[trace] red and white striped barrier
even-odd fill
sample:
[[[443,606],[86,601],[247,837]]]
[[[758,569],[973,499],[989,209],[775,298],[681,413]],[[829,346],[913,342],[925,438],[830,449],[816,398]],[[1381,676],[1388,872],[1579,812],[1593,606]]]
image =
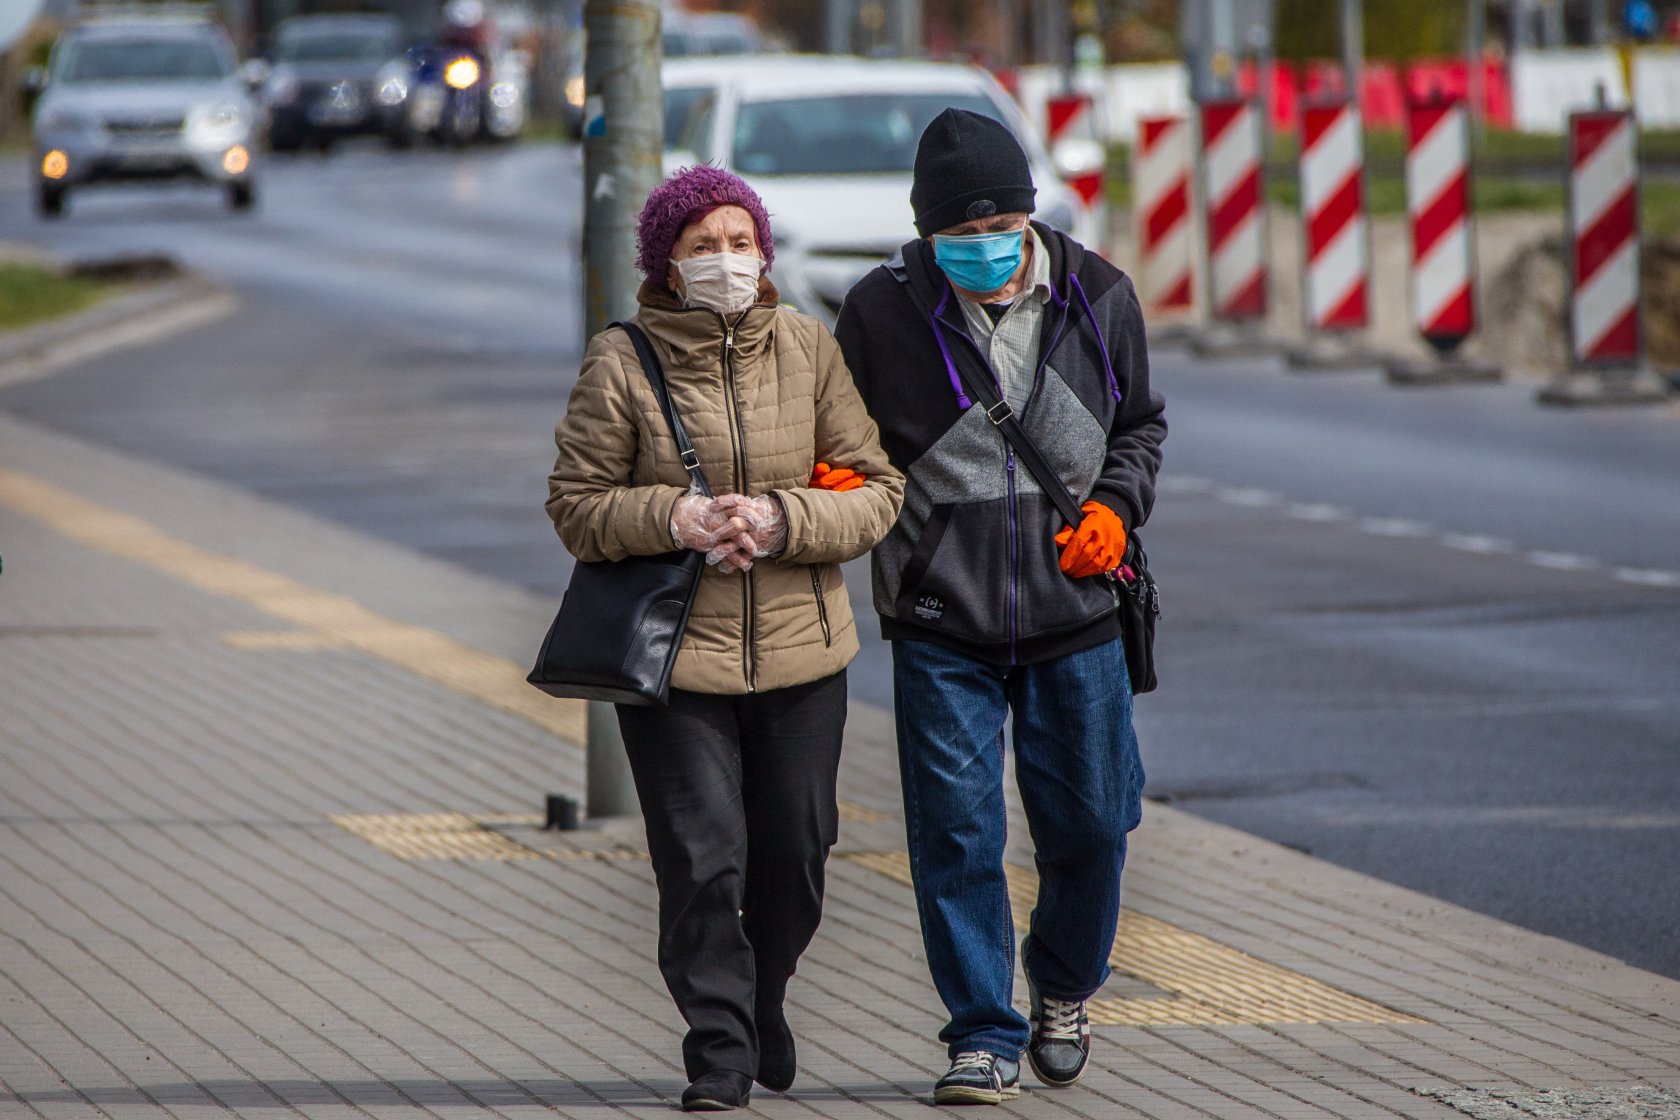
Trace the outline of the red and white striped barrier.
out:
[[[1352,104],[1344,102],[1303,107],[1301,119],[1302,137],[1300,192],[1305,264],[1302,274],[1304,312],[1308,329],[1317,332],[1356,330],[1368,326],[1369,244],[1363,181],[1362,140],[1359,115]]]
[[[1628,110],[1594,110],[1571,113],[1569,120],[1570,179],[1569,200],[1573,296],[1570,316],[1572,356],[1576,365],[1636,365],[1641,355],[1637,154],[1634,115]]]
[[[1199,195],[1207,248],[1210,311],[1215,318],[1230,321],[1263,318],[1267,308],[1267,276],[1262,181],[1260,113],[1254,103],[1243,99],[1203,101],[1199,106],[1201,127],[1201,191]]]
[[[1107,150],[1100,140],[1094,99],[1088,93],[1049,97],[1046,102],[1046,132],[1051,150],[1065,181],[1078,197],[1084,210],[1083,221],[1072,232],[1089,247],[1105,254],[1109,251],[1104,190]]]
[[[1412,244],[1412,287],[1415,322],[1421,335],[1439,352],[1450,352],[1475,330],[1476,312],[1473,279],[1473,243],[1470,210],[1469,132],[1465,101],[1456,98],[1408,104],[1408,145],[1406,159],[1406,192]]]
[[[1048,144],[1053,152],[1058,142],[1069,139],[1098,143],[1093,98],[1085,93],[1051,97],[1047,100],[1046,107]],[[1099,163],[1093,167],[1079,170],[1067,176],[1065,180],[1079,196],[1089,211],[1100,203],[1105,169]]]
[[[1183,116],[1140,117],[1133,166],[1134,192],[1140,267],[1141,301],[1147,313],[1189,312],[1193,307],[1195,250],[1191,211],[1194,144],[1190,119]]]

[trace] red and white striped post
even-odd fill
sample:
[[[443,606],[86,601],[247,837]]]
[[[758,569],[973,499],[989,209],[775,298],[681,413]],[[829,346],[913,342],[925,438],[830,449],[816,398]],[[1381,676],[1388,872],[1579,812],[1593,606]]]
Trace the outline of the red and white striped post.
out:
[[[1368,327],[1369,251],[1363,172],[1362,137],[1358,112],[1351,102],[1306,106],[1301,117],[1300,197],[1304,256],[1302,276],[1303,313],[1310,332],[1356,331]]]
[[[1637,127],[1632,110],[1604,108],[1571,113],[1568,124],[1569,181],[1568,185],[1571,297],[1569,315],[1570,360],[1575,376],[1566,375],[1539,393],[1545,403],[1631,403],[1663,400],[1667,395],[1666,385],[1641,368],[1644,354],[1640,314],[1641,291]]]
[[[1185,116],[1140,117],[1133,161],[1133,173],[1141,299],[1146,315],[1184,314],[1193,310],[1195,298],[1195,240],[1191,215],[1194,144],[1191,121]]]
[[[1477,316],[1473,222],[1471,200],[1470,127],[1466,102],[1460,97],[1438,98],[1407,102],[1407,143],[1405,182],[1411,242],[1412,307],[1416,329],[1435,354],[1432,361],[1399,363],[1389,367],[1389,379],[1400,384],[1417,384],[1496,380],[1502,375],[1498,367],[1469,361],[1454,353],[1476,328]]]
[[[1107,226],[1104,193],[1106,150],[1099,139],[1093,98],[1087,94],[1067,94],[1048,97],[1046,104],[1046,133],[1050,150],[1063,168],[1063,179],[1079,198],[1100,243],[1093,247],[1107,254]],[[1070,161],[1067,156],[1071,151],[1075,158]]]
[[[1214,320],[1234,324],[1264,319],[1267,309],[1266,235],[1263,208],[1262,128],[1257,104],[1244,98],[1203,101],[1199,106],[1201,130],[1200,159],[1202,189],[1199,193],[1208,263],[1209,313]]]
[[[1639,311],[1640,265],[1636,128],[1631,110],[1595,110],[1571,114],[1569,121],[1569,200],[1571,275],[1570,341],[1572,362],[1577,366],[1636,366],[1643,354]]]

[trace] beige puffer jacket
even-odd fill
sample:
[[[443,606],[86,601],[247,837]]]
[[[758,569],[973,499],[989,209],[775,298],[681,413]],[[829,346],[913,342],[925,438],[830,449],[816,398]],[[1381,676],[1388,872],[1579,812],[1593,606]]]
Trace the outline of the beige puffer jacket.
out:
[[[727,330],[722,316],[705,308],[681,308],[665,287],[644,284],[636,321],[650,337],[664,367],[673,400],[715,493],[777,494],[789,516],[788,542],[780,557],[759,559],[745,574],[706,568],[674,669],[673,686],[690,691],[735,695],[808,683],[840,671],[860,649],[839,564],[869,551],[893,527],[902,499],[903,477],[891,466],[830,331],[816,320],[777,305],[776,290],[765,279],[756,305]],[[565,416],[556,427],[557,456],[546,506],[566,547],[578,560],[593,561],[672,551],[669,525],[672,509],[689,484],[661,410],[626,334],[616,327],[592,338]],[[843,494],[810,489],[807,482],[818,460],[868,475],[866,486]]]

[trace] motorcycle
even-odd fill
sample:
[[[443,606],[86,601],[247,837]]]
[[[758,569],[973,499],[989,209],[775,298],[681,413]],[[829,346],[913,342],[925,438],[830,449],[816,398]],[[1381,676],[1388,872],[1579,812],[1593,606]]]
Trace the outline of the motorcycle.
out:
[[[478,139],[483,133],[485,118],[485,67],[475,52],[453,47],[430,45],[413,47],[381,75],[376,95],[384,113],[384,135],[392,148],[407,148],[419,136],[460,147]]]

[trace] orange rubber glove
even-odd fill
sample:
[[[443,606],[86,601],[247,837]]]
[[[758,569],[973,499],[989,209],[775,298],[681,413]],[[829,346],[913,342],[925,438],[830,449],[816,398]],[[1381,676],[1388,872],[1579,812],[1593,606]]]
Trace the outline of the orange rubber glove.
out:
[[[867,476],[846,468],[834,468],[826,462],[820,462],[815,465],[809,484],[811,488],[837,492],[845,492],[861,488],[867,480]]]
[[[1055,535],[1055,543],[1063,548],[1058,565],[1064,573],[1073,578],[1082,578],[1103,574],[1120,566],[1126,548],[1127,536],[1123,522],[1110,508],[1096,501],[1086,501],[1081,508],[1085,515],[1077,529],[1067,526]]]

